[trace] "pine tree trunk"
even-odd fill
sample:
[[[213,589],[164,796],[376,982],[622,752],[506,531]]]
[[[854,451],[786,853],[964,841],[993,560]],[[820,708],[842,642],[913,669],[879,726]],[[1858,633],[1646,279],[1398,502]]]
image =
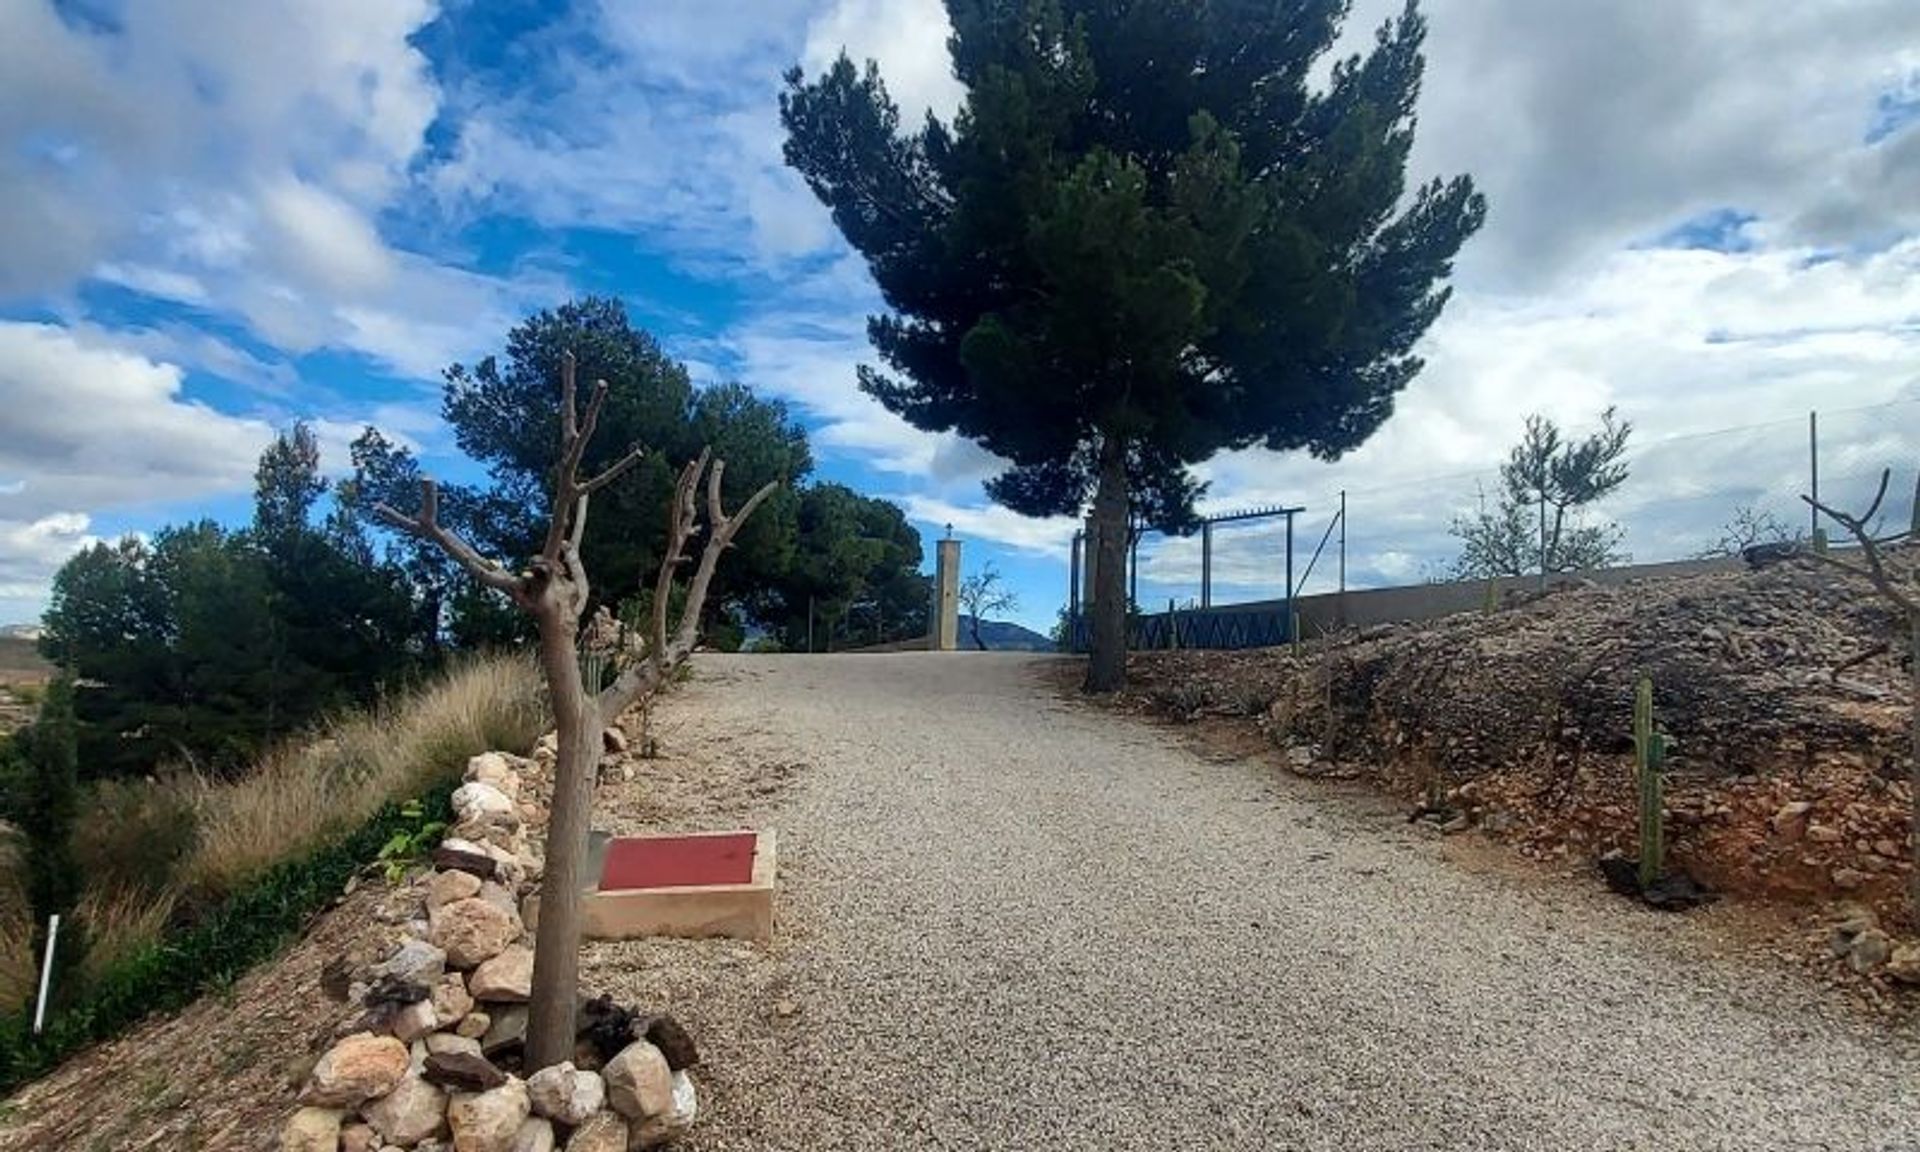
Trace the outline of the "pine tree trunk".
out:
[[[1090,657],[1083,690],[1090,693],[1116,692],[1125,686],[1128,601],[1126,587],[1126,561],[1129,499],[1123,442],[1111,438],[1102,448],[1100,471],[1094,502],[1094,524],[1097,533],[1095,582]]]
[[[529,1074],[573,1058],[581,928],[581,899],[590,830],[592,792],[602,745],[602,721],[596,701],[585,692],[576,646],[577,621],[564,605],[569,592],[563,588],[550,588],[537,611],[540,657],[551,699],[557,734],[555,777],[540,898],[525,1067]]]

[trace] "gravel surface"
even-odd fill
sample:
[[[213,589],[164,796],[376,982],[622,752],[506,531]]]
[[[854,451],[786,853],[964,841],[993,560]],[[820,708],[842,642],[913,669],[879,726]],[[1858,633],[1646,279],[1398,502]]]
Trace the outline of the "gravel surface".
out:
[[[707,944],[688,958],[726,956],[739,976],[735,990],[689,1006],[713,1067],[716,1103],[695,1144],[701,1149],[1920,1149],[1920,1044],[1848,1014],[1793,975],[1735,958],[1700,921],[1638,910],[1587,886],[1491,875],[1449,861],[1444,846],[1410,832],[1396,807],[1282,775],[1267,764],[1202,756],[1169,732],[1061,699],[1038,658],[993,653],[859,657],[704,657],[694,686],[663,708],[663,744],[692,758],[806,766],[743,814],[780,832],[783,940],[769,951]],[[680,987],[679,964],[653,974],[662,992]],[[598,957],[600,973],[621,967],[627,953]]]

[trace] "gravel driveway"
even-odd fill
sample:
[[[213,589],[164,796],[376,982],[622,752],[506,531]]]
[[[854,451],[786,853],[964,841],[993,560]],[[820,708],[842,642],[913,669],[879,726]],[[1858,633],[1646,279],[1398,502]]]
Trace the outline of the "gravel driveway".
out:
[[[1185,747],[1173,734],[1059,699],[1038,658],[964,653],[852,657],[703,657],[695,689],[672,705],[673,722],[691,737],[743,742],[810,765],[767,816],[781,837],[787,939],[777,949],[790,1018],[729,1111],[737,1125],[702,1136],[701,1147],[784,1149],[1771,1149],[1920,1150],[1920,1049],[1834,1011],[1805,982],[1737,960],[1694,920],[1638,911],[1585,885],[1506,879],[1451,863],[1385,805],[1291,778],[1257,762],[1218,762]]]

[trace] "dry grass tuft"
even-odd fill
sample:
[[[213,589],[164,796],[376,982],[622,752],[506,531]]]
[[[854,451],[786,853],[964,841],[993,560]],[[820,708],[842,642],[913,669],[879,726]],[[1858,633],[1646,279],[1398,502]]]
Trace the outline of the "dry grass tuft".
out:
[[[82,986],[90,986],[118,962],[163,937],[178,900],[173,889],[155,891],[145,887],[88,888],[73,912],[85,947],[77,970]]]
[[[527,658],[491,655],[463,662],[417,693],[325,726],[316,739],[272,753],[247,776],[230,783],[190,777],[176,786],[185,789],[196,816],[197,842],[181,866],[178,881],[198,894],[223,895],[262,870],[366,821],[385,802],[412,796],[457,777],[468,758],[485,750],[529,748],[547,725],[538,672]]]

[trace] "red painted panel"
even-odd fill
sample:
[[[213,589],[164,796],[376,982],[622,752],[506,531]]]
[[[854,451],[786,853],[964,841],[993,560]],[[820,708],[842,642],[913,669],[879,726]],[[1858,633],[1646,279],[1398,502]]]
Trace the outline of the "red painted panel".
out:
[[[750,883],[757,839],[752,831],[725,835],[634,838],[615,838],[608,845],[599,885],[601,891]]]

